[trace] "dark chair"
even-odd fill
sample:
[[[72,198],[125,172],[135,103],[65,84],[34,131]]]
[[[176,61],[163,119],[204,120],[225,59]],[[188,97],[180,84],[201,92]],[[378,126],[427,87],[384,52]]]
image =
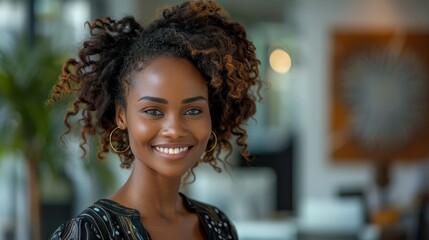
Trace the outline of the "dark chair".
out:
[[[418,210],[418,216],[417,214],[418,219],[416,229],[416,240],[429,240],[429,193],[426,193],[421,196],[419,203]]]

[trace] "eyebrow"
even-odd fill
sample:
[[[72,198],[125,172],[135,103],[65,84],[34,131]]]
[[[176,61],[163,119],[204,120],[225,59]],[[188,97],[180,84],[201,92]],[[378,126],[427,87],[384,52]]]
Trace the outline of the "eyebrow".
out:
[[[201,96],[195,96],[197,97],[192,97],[182,100],[182,104],[185,104],[193,102],[202,100],[208,102],[208,101],[205,97]]]
[[[150,96],[144,96],[140,98],[137,101],[147,100],[148,101],[156,102],[164,104],[168,104],[168,102],[166,99]],[[184,99],[184,100],[180,103],[185,104],[193,102],[202,100],[208,102],[208,101],[205,97],[201,96],[195,96],[197,97],[192,97]]]
[[[159,103],[166,104],[169,102],[165,99],[156,97],[149,96],[145,96],[140,98],[136,101],[148,100],[147,101],[157,102]]]

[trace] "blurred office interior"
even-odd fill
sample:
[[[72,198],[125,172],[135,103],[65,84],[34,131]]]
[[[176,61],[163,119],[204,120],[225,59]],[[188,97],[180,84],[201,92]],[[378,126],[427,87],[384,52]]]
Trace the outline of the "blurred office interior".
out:
[[[271,86],[261,91],[264,100],[259,103],[255,119],[247,123],[249,149],[256,158],[248,164],[235,151],[230,158],[232,167],[218,174],[207,166],[196,169],[196,181],[181,190],[192,197],[218,206],[227,213],[236,225],[240,238],[244,240],[312,240],[429,239],[429,13],[429,0],[218,0],[235,20],[243,24],[257,49],[261,78]],[[45,135],[37,137],[41,152],[49,148],[54,154],[48,154],[34,165],[30,164],[25,137],[15,138],[30,118],[15,108],[14,101],[33,98],[34,109],[43,108],[50,86],[56,79],[45,79],[41,94],[31,87],[13,98],[6,96],[5,66],[0,66],[0,119],[0,143],[6,147],[0,148],[0,239],[36,239],[32,234],[30,195],[40,194],[41,235],[44,240],[63,222],[75,215],[96,200],[107,196],[125,181],[131,170],[121,169],[115,155],[98,162],[93,152],[88,159],[81,160],[77,136],[66,136],[67,148],[61,147],[59,136],[64,129],[62,119],[66,106],[54,107],[49,111],[49,119],[38,121]],[[88,32],[83,22],[100,17],[109,16],[116,19],[131,14],[144,24],[150,21],[161,6],[182,1],[172,0],[0,0],[0,48],[3,55],[14,56],[17,73],[32,75],[22,64],[28,63],[14,54],[24,44],[41,49],[36,41],[49,41],[49,46],[42,46],[54,50],[56,62],[74,55]],[[34,178],[28,173],[31,167],[36,169]],[[38,191],[34,191],[34,179],[39,183]],[[16,143],[13,148],[9,146],[11,139]],[[55,74],[60,68],[48,69]],[[17,85],[31,84],[24,80]]]

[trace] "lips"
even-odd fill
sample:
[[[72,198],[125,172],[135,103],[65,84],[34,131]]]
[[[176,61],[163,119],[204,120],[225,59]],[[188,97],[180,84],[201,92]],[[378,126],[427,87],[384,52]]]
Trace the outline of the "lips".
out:
[[[179,153],[187,151],[190,148],[188,147],[175,148],[159,147],[155,147],[155,149],[159,152],[165,153],[168,154],[179,154]]]
[[[192,147],[193,146],[181,145],[174,146],[168,145],[156,145],[158,146],[153,146],[153,149],[165,158],[172,159],[179,159],[185,157],[189,152]]]

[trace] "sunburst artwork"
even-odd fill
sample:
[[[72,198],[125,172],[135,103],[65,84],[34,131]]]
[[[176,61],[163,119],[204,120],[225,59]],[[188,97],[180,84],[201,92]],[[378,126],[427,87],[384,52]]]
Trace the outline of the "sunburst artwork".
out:
[[[343,160],[379,156],[392,158],[415,159],[429,156],[429,75],[428,48],[418,44],[423,36],[429,41],[429,34],[422,34],[415,36],[401,37],[405,40],[400,46],[388,44],[395,38],[395,34],[363,34],[359,35],[341,33],[334,36],[334,41],[331,122],[331,153],[334,158]]]
[[[412,137],[424,127],[427,112],[428,94],[427,80],[428,75],[424,66],[416,54],[411,52],[404,52],[400,54],[395,54],[386,49],[374,47],[349,57],[340,74],[341,81],[340,94],[349,111],[351,131],[354,137],[367,149],[382,149],[399,148],[412,139]]]

